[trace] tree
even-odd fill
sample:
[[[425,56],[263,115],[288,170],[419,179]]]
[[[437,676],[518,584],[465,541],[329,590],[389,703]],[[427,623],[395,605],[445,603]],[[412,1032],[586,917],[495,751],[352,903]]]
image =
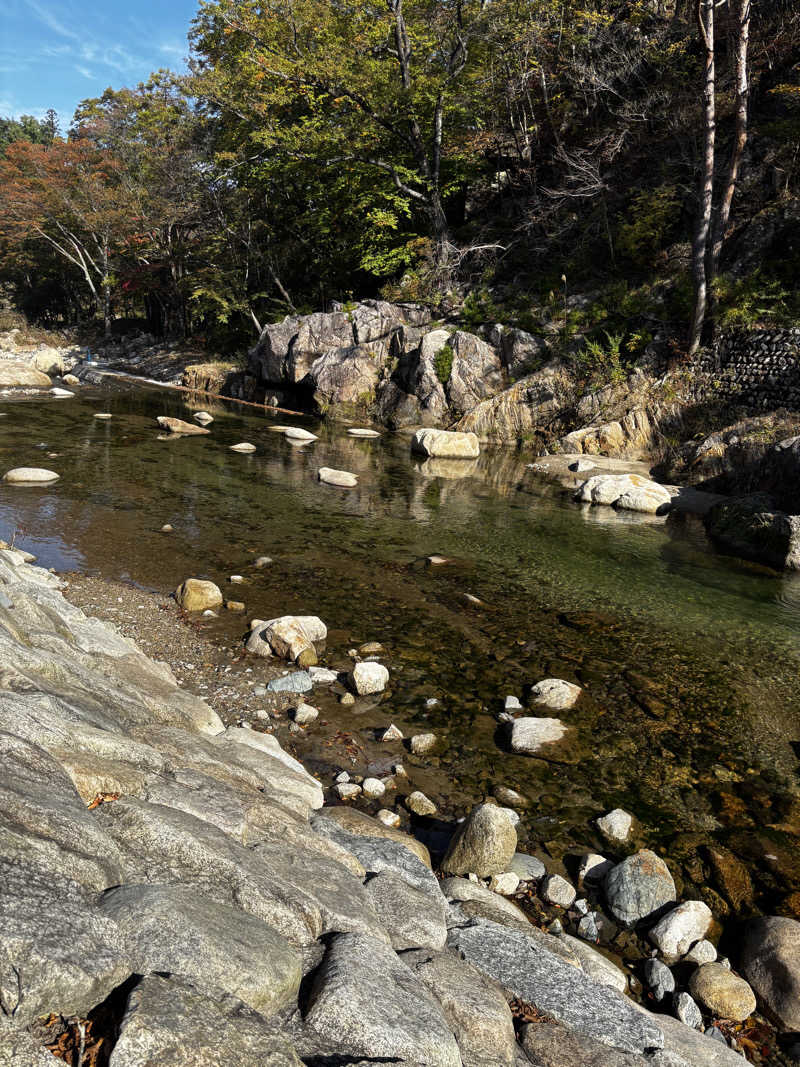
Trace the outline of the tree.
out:
[[[446,208],[448,195],[463,179],[457,136],[475,128],[481,118],[480,83],[473,78],[476,58],[495,18],[495,5],[477,0],[386,0],[379,6],[367,0],[338,5],[325,0],[268,0],[203,0],[191,34],[195,52],[196,92],[222,113],[236,116],[250,127],[253,145],[287,163],[305,158],[317,167],[345,169],[353,173],[356,187],[365,170],[374,185],[389,181],[398,199],[394,209],[399,216],[408,208],[422,213],[435,244],[437,263],[446,269],[452,242]]]
[[[714,217],[716,145],[716,55],[715,8],[719,0],[698,0],[697,15],[699,29],[704,48],[704,147],[701,177],[701,198],[692,256],[695,298],[689,341],[689,355],[695,355],[699,349],[707,316],[709,300],[717,273],[748,134],[748,98],[749,94],[748,55],[751,11],[751,0],[728,0],[735,13],[735,135],[720,204]]]
[[[7,148],[5,158],[0,161],[0,185],[4,190],[0,205],[0,235],[13,246],[32,239],[43,241],[79,272],[91,296],[94,307],[102,306],[105,335],[110,335],[114,260],[128,233],[131,214],[118,180],[118,167],[112,156],[83,138],[68,142],[55,141],[50,148],[19,140]]]

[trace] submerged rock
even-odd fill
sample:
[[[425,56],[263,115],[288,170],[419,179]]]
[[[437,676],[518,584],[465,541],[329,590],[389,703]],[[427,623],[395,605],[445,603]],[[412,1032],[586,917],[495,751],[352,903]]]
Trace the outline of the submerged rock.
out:
[[[511,730],[510,743],[513,751],[533,755],[540,751],[543,747],[561,740],[566,735],[568,727],[559,719],[555,718],[524,717],[514,720]]]
[[[616,808],[596,820],[598,828],[607,841],[616,845],[624,845],[631,837],[633,826],[633,817],[621,808]]]
[[[539,682],[531,688],[529,702],[538,705],[544,706],[553,710],[561,710],[571,708],[577,701],[582,691],[580,687],[572,683],[567,682],[561,679],[549,678]]]
[[[318,439],[316,435],[302,428],[289,426],[282,429],[286,438],[290,440],[302,442],[312,442]]]
[[[256,451],[256,446],[248,442],[242,442],[229,447],[230,450],[239,453],[252,453]]]

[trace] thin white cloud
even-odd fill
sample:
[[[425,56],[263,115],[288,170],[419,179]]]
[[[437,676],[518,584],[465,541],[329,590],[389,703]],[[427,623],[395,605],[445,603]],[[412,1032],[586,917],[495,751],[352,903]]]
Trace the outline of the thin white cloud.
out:
[[[80,40],[80,35],[62,22],[55,13],[37,2],[37,0],[27,0],[28,6],[34,13],[41,22],[58,35],[73,40]]]
[[[187,51],[187,46],[184,44],[164,43],[159,46],[159,52],[166,55],[175,56],[179,58],[183,58]]]
[[[90,70],[84,66],[76,65],[74,69],[78,73],[84,77],[88,79],[93,80],[94,76]]]

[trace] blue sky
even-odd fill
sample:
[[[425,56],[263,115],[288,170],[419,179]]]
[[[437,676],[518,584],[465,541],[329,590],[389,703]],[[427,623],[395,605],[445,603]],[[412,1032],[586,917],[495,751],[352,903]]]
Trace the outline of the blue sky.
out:
[[[182,69],[188,50],[186,36],[197,7],[195,0],[57,0],[0,0],[0,116],[32,114],[40,118],[49,107],[56,109],[65,129],[79,101],[99,95],[108,87],[135,85],[158,68]]]

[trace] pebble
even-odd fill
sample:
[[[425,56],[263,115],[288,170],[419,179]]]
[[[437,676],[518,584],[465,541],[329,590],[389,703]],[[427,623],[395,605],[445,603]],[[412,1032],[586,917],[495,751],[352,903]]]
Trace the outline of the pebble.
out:
[[[348,428],[347,432],[350,436],[366,439],[378,438],[382,435],[379,432],[368,428]]]
[[[241,442],[229,447],[230,450],[239,453],[252,453],[256,451],[256,446],[248,442]]]
[[[575,900],[572,906],[572,910],[581,916],[586,916],[589,911],[589,906],[588,901],[584,898]]]
[[[656,958],[650,958],[645,961],[643,968],[643,977],[655,1000],[660,1003],[665,996],[674,992],[675,988],[675,979],[671,970],[660,960]]]
[[[340,799],[351,799],[356,797],[362,793],[361,786],[353,783],[343,783],[335,785],[335,789]]]
[[[350,776],[348,772],[344,770],[338,773],[335,779],[336,783],[346,783],[350,781]]]
[[[245,582],[245,578],[241,575],[235,574],[230,576],[229,582],[235,584],[242,584]]]
[[[506,696],[504,706],[506,711],[522,710],[523,706],[517,697],[512,695]]]
[[[270,557],[266,556],[262,556],[257,558],[254,564],[255,567],[260,569],[272,563],[273,561]]]
[[[680,992],[675,999],[674,1008],[676,1017],[682,1022],[693,1029],[701,1030],[703,1026],[702,1015],[698,1006],[693,998],[689,993]]]
[[[102,420],[108,420],[112,418],[112,414],[107,412],[99,412],[94,414],[94,418]]]
[[[193,416],[195,420],[202,425],[206,425],[211,424],[214,420],[212,416],[207,411],[201,410],[202,411],[195,412]]]
[[[363,655],[378,655],[384,652],[385,650],[382,644],[376,641],[370,641],[372,642],[367,642],[360,646],[358,652]]]
[[[363,780],[362,788],[364,795],[372,799],[381,797],[386,793],[386,788],[382,781],[373,777],[368,777]]]
[[[433,733],[424,733],[412,736],[410,740],[410,748],[412,752],[417,755],[422,755],[427,753],[433,749],[437,742],[437,736]]]
[[[173,532],[174,527],[171,524],[167,523],[161,527],[161,532],[166,532],[164,533]]]
[[[300,725],[306,725],[316,720],[319,715],[319,711],[314,707],[302,701],[294,710],[293,715],[293,721]]]
[[[491,876],[489,884],[489,888],[495,892],[502,895],[507,896],[513,895],[518,889],[520,882],[520,877],[515,873],[510,871],[500,874],[496,874]]]
[[[392,774],[396,777],[407,777],[405,769],[403,765],[398,763],[392,766]]]
[[[439,703],[439,699],[433,697],[426,699],[425,704],[426,708],[431,708],[437,706]]]
[[[548,903],[567,909],[572,905],[576,897],[576,890],[568,881],[558,874],[553,874],[545,877],[539,889],[540,896]]]
[[[442,565],[448,563],[449,561],[447,558],[439,555],[432,555],[426,558],[429,565]]]
[[[237,601],[233,600],[227,600],[225,605],[227,610],[233,612],[243,612],[246,610],[246,606],[244,602]]]
[[[396,813],[388,809],[380,809],[377,814],[377,818],[380,822],[389,827],[396,827],[400,825],[401,821],[400,816]]]
[[[389,724],[391,725],[380,733],[378,739],[382,742],[403,740],[404,736],[401,730],[393,724]]]
[[[205,609],[201,614],[205,617],[218,618],[217,613],[210,609]]]
[[[420,791],[414,791],[405,798],[405,806],[412,812],[420,816],[430,816],[436,813],[437,807],[425,794]]]
[[[350,693],[344,693],[339,699],[340,705],[345,706],[351,706],[355,704],[355,697]]]
[[[534,856],[517,852],[513,857],[510,865],[510,869],[519,876],[521,881],[529,881],[533,880],[538,881],[545,877],[546,873],[546,869],[541,860]]]
[[[313,685],[326,685],[335,683],[338,679],[338,672],[326,668],[312,665],[309,669],[309,673],[312,679]]]
[[[611,843],[620,845],[626,843],[631,835],[633,824],[633,819],[631,815],[620,808],[616,808],[596,820],[598,828],[605,839]]]

